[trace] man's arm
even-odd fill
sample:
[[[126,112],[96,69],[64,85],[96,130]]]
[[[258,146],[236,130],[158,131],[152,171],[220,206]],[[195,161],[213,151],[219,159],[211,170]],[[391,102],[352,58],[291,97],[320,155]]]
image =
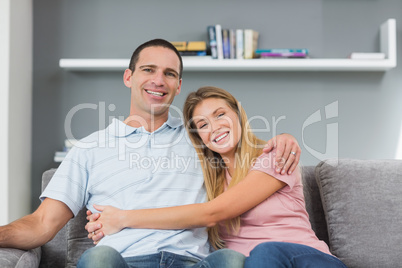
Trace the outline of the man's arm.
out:
[[[73,214],[69,207],[63,203],[54,199],[46,198],[34,213],[23,217],[7,225],[0,227],[0,247],[17,248],[26,250],[35,248],[44,244],[52,239],[57,233],[73,216]]]
[[[264,152],[268,153],[275,148],[277,149],[275,159],[276,157],[276,172],[282,174],[286,173],[291,174],[296,168],[299,162],[301,153],[301,149],[296,139],[292,135],[284,133],[276,136],[269,140],[264,148]]]

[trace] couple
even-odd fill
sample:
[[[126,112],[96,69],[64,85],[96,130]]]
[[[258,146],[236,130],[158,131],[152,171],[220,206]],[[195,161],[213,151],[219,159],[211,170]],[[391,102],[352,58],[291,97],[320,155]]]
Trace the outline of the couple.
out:
[[[185,138],[177,140],[185,131],[182,121],[169,116],[169,106],[181,89],[182,59],[176,49],[168,41],[157,39],[142,44],[134,51],[129,67],[124,74],[124,84],[131,89],[130,116],[123,122],[115,120],[106,128],[83,139],[70,151],[41,196],[42,203],[35,212],[0,228],[0,247],[31,249],[44,244],[53,238],[61,228],[85,206],[95,212],[94,205],[102,212],[91,214],[91,222],[86,228],[98,245],[84,253],[79,262],[78,267],[143,267],[243,267],[244,255],[252,249],[255,238],[260,240],[245,263],[258,268],[252,261],[261,261],[263,266],[274,265],[274,261],[266,259],[266,250],[277,250],[272,255],[288,261],[294,259],[290,254],[305,257],[322,268],[322,262],[342,265],[336,258],[328,254],[328,248],[316,239],[305,217],[302,196],[296,197],[300,190],[300,173],[296,168],[300,151],[296,141],[289,134],[276,137],[276,158],[272,159],[272,154],[261,154],[261,148],[253,146],[260,143],[247,136],[242,137],[241,131],[247,129],[247,120],[236,114],[241,110],[218,105],[231,115],[223,115],[224,121],[218,120],[219,115],[206,113],[202,110],[204,101],[197,101],[186,119],[191,122],[194,132],[190,131],[190,136],[206,143],[207,147],[196,148],[201,157],[204,151],[209,153],[202,162],[206,181],[205,187],[201,168],[197,164],[197,153]],[[281,223],[273,227],[285,225],[287,220],[277,204],[300,214],[291,224],[304,222],[305,237],[299,237],[301,228],[269,231],[276,242],[279,236],[286,236],[280,241],[294,241],[289,238],[301,239],[314,247],[304,246],[297,243],[260,243],[263,232],[248,229],[262,220],[254,216],[260,207],[265,211],[264,203],[269,204],[269,223]],[[174,155],[190,160],[187,170],[176,167],[154,171],[131,165],[130,158],[133,154],[140,155],[142,159],[164,157]],[[274,172],[295,171],[289,175],[271,174],[272,166],[266,167],[265,160],[279,162]],[[224,241],[229,249],[220,249],[211,253],[207,234],[203,226],[209,227],[211,245],[218,248]],[[225,131],[216,137],[213,131],[219,122],[226,122]],[[268,196],[275,197],[275,211],[270,208]],[[244,155],[258,157],[244,164]],[[212,97],[207,99],[222,104],[223,99]],[[294,198],[295,204],[286,204],[284,200]],[[241,154],[234,152],[234,159],[229,158],[238,146]],[[268,144],[267,152],[273,147],[273,139]],[[210,201],[206,203],[206,187]],[[247,165],[253,169],[246,178],[248,171]],[[214,161],[222,155],[222,162]],[[118,225],[112,222],[118,218]],[[154,208],[164,208],[155,212]],[[216,165],[210,166],[210,160]],[[232,182],[227,183],[232,175]],[[248,210],[259,203],[253,210]],[[288,262],[288,267],[295,266]],[[240,161],[240,165],[232,161]],[[208,180],[215,177],[216,181]],[[237,138],[240,142],[235,144]]]
[[[106,235],[111,235],[127,228],[182,229],[208,227],[209,241],[215,249],[228,248],[248,256],[243,267],[345,267],[342,262],[331,254],[325,242],[319,240],[311,228],[305,206],[300,172],[299,168],[289,174],[280,175],[275,173],[275,150],[265,154],[262,149],[265,142],[259,139],[251,132],[245,112],[236,99],[225,90],[214,87],[203,87],[189,94],[184,106],[184,119],[189,136],[200,158],[204,172],[204,179],[209,202],[174,207],[136,210],[123,210],[110,206],[93,205],[100,213],[87,212],[89,221],[86,227],[90,237],[97,243]],[[89,251],[82,256],[81,261],[90,261],[96,259],[104,259],[98,254]],[[240,262],[242,257],[234,256]]]
[[[200,159],[204,173],[204,180],[209,202],[159,208],[124,210],[111,206],[92,204],[100,213],[87,212],[89,221],[86,227],[95,244],[101,244],[83,254],[80,264],[98,260],[105,263],[113,250],[106,247],[100,250],[103,239],[127,229],[147,229],[178,230],[208,227],[209,242],[215,249],[228,248],[248,256],[245,261],[245,267],[313,267],[345,267],[341,261],[331,255],[327,245],[316,237],[310,225],[304,203],[303,191],[301,183],[301,174],[296,160],[288,173],[278,174],[275,169],[276,150],[269,153],[262,153],[265,142],[257,138],[251,131],[245,112],[236,99],[225,90],[214,87],[203,87],[189,94],[184,106],[184,121],[190,138]],[[243,256],[228,252],[222,258],[230,268],[242,262]],[[285,154],[289,158],[296,158],[297,145],[292,149],[288,143]],[[165,92],[156,88],[154,92],[148,90],[152,98],[159,100]],[[176,59],[174,53],[168,53],[169,47],[159,48]],[[126,71],[125,81],[132,79],[131,71]],[[151,69],[146,72],[156,73],[156,69]],[[154,53],[157,48],[150,47]],[[214,267],[225,267],[221,264]]]

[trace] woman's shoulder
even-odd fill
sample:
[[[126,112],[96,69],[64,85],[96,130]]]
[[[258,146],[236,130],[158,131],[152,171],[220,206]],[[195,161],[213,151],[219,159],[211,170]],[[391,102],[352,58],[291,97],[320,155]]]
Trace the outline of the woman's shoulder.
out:
[[[255,170],[263,172],[277,179],[286,183],[287,183],[290,188],[301,183],[301,178],[299,168],[297,167],[295,171],[290,175],[286,173],[287,174],[279,174],[275,171],[276,165],[276,149],[273,150],[267,153],[262,153],[255,161],[253,166],[250,170]]]
[[[264,152],[259,155],[253,162],[252,169],[262,168],[267,169],[267,168],[272,169],[270,168],[274,169],[275,168],[276,156],[276,149],[274,149],[267,153]]]

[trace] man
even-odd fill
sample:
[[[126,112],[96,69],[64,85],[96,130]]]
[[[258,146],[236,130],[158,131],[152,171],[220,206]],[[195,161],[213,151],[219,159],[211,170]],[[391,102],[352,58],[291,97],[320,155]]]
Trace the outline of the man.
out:
[[[10,247],[24,249],[30,249],[44,244],[53,238],[62,227],[85,206],[94,211],[92,204],[107,204],[123,209],[134,209],[180,205],[206,201],[201,168],[191,143],[186,137],[185,129],[181,120],[169,116],[169,107],[176,95],[180,93],[182,81],[182,62],[179,52],[168,42],[157,38],[143,44],[134,51],[129,67],[124,74],[124,84],[131,89],[131,99],[130,116],[123,122],[115,119],[106,129],[96,132],[81,140],[69,153],[58,169],[48,186],[41,196],[42,203],[35,212],[16,221],[0,228],[0,247]],[[125,229],[116,234],[103,238],[99,245],[84,254],[79,263],[80,267],[97,267],[101,264],[107,267],[136,267],[141,263],[146,267],[152,267],[156,264],[178,267],[234,267],[241,266],[244,257],[230,250],[222,250],[209,254],[207,236],[204,227],[192,230],[149,230]],[[293,137],[283,136],[278,138],[278,159],[289,159],[285,162],[282,172],[293,169],[299,158],[300,149]],[[274,146],[274,141],[269,141],[268,150]]]

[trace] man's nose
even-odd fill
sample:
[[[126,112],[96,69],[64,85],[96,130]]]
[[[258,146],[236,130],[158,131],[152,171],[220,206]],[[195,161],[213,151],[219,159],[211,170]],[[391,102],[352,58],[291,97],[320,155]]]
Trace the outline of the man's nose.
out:
[[[164,79],[164,73],[160,71],[156,71],[158,72],[155,72],[153,78],[152,77],[152,82],[157,86],[163,86],[165,82]]]

